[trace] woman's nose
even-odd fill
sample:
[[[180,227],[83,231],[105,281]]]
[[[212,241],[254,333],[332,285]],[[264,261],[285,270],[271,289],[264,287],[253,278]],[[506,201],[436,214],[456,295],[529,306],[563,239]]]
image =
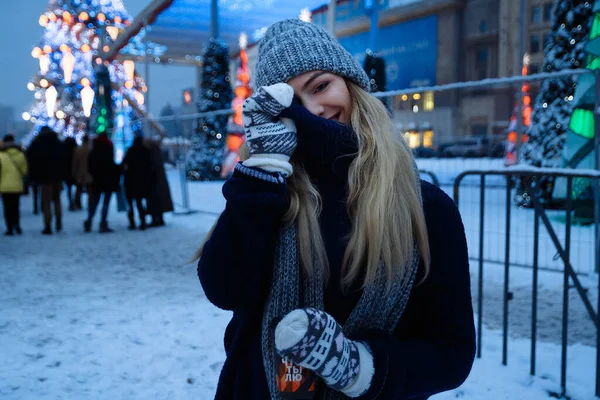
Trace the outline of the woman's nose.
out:
[[[305,102],[305,107],[313,114],[322,117],[324,113],[324,107],[317,102]]]

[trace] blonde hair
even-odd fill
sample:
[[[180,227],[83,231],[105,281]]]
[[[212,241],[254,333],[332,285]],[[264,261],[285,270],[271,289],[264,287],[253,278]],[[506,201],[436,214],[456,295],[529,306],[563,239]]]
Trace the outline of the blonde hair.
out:
[[[407,274],[413,254],[413,247],[417,246],[427,276],[429,268],[430,254],[425,219],[420,199],[419,183],[412,155],[403,140],[394,134],[392,122],[382,102],[351,82],[347,81],[352,103],[350,124],[357,135],[359,152],[349,167],[347,209],[352,225],[342,267],[342,287],[347,288],[359,278],[363,287],[374,281],[378,265],[382,262],[386,269],[388,288],[395,273]],[[321,198],[300,161],[291,157],[294,173],[288,180],[289,207],[284,217],[284,223],[296,223],[300,258],[305,271],[310,274],[315,264],[320,264],[325,272],[325,280],[330,276],[325,247],[318,221],[321,210]],[[242,160],[249,158],[245,144],[241,156]],[[201,256],[203,244],[195,255],[196,259]],[[208,240],[215,227],[207,235]]]

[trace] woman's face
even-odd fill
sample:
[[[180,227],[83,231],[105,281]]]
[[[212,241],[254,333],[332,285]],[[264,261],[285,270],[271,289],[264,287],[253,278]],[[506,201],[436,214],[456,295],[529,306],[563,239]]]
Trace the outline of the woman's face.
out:
[[[309,71],[293,78],[287,82],[294,90],[295,97],[312,113],[320,117],[337,121],[344,124],[348,124],[350,120],[351,108],[351,98],[345,80],[341,77],[332,73],[321,71]]]

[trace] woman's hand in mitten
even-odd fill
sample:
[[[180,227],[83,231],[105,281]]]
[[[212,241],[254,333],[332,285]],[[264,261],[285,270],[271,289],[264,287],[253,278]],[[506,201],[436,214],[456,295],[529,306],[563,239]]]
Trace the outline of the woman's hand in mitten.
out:
[[[244,166],[258,167],[271,172],[280,172],[286,177],[291,175],[293,170],[289,160],[297,145],[296,128],[293,121],[279,116],[282,111],[291,105],[294,94],[293,88],[285,83],[279,83],[274,85],[262,87],[253,95],[244,102],[242,111],[247,143],[251,157],[244,162]]]
[[[275,329],[275,344],[277,352],[295,364],[312,370],[323,379],[328,386],[351,397],[357,397],[363,394],[369,389],[374,372],[374,363],[372,354],[364,343],[350,340],[345,337],[340,326],[333,317],[322,311],[312,308],[293,310],[281,320]]]

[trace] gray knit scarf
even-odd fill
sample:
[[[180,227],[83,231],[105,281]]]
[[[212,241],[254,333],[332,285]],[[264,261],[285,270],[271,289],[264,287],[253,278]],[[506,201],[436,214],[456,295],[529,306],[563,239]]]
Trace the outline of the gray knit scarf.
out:
[[[276,247],[270,291],[263,311],[262,338],[262,350],[263,362],[272,400],[279,400],[275,354],[274,334],[277,323],[291,311],[298,308],[313,307],[324,311],[324,286],[323,271],[316,265],[311,276],[306,276],[301,264],[297,245],[297,234],[295,224],[281,227]],[[415,245],[412,257],[404,271],[400,271],[392,279],[391,289],[388,295],[383,296],[386,290],[387,276],[384,265],[380,262],[374,281],[364,289],[359,301],[342,327],[344,335],[351,340],[357,332],[366,329],[376,329],[392,334],[406,306],[415,278],[420,260],[418,251]],[[294,106],[283,111],[290,114],[285,116],[295,119],[299,134],[298,152],[306,159],[322,160],[334,166],[339,156],[355,154],[359,151],[351,128],[313,115],[302,106]],[[328,388],[323,382],[319,380],[315,399],[331,400],[348,399],[344,394]],[[420,188],[419,175],[415,164],[414,166],[417,178],[416,187],[420,197]],[[314,154],[301,154],[310,150]],[[317,170],[325,166],[317,165]]]
[[[323,310],[323,271],[316,267],[311,276],[306,276],[301,267],[297,245],[296,227],[292,224],[281,229],[276,248],[270,292],[264,308],[262,331],[262,348],[263,362],[272,400],[280,400],[277,385],[277,374],[275,362],[275,354],[274,334],[277,323],[287,314],[296,308],[313,307]],[[358,303],[343,326],[343,332],[346,337],[352,338],[354,334],[364,329],[378,329],[392,334],[404,310],[410,294],[419,264],[419,255],[416,246],[413,250],[413,256],[406,274],[398,274],[393,280],[389,296],[382,296],[386,289],[386,275],[384,266],[380,262],[374,282],[365,288]],[[349,399],[346,395],[328,388],[321,382],[314,398],[328,400]]]

